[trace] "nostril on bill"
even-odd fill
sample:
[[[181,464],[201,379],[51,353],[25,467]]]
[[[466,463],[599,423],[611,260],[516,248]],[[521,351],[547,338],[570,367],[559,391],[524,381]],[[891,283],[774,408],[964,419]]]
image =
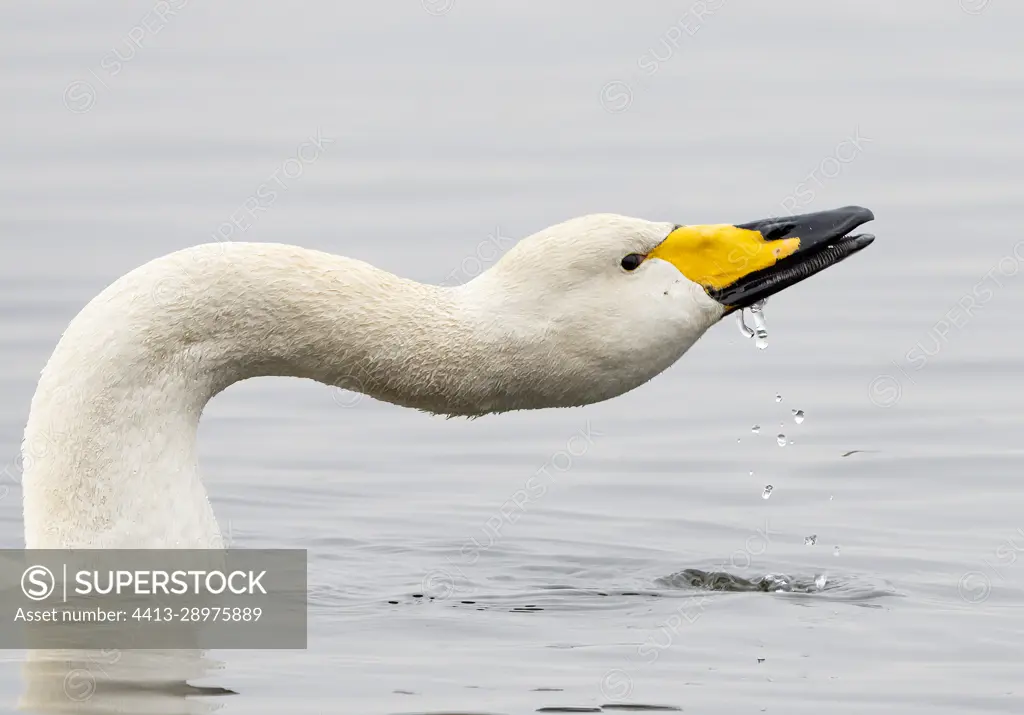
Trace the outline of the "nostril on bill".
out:
[[[763,238],[768,241],[777,240],[784,238],[795,228],[795,224],[788,222],[778,222],[760,228]]]

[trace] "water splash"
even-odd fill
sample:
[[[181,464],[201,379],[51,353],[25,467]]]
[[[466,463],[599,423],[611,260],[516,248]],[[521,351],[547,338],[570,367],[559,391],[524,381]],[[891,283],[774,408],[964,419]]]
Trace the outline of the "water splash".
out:
[[[827,582],[827,573],[823,572],[815,578],[815,585],[818,590],[823,590]]]
[[[813,534],[805,537],[804,540],[804,544],[808,546],[815,546],[817,539],[817,535]]]

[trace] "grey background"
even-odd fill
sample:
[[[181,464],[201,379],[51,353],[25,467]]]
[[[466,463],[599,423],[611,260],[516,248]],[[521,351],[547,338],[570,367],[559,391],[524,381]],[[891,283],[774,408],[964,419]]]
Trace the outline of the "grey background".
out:
[[[235,386],[211,403],[201,430],[201,455],[216,511],[235,545],[310,549],[310,646],[306,652],[220,654],[226,665],[209,683],[242,693],[222,702],[226,713],[410,712],[447,709],[522,713],[544,706],[600,704],[613,697],[685,707],[688,712],[1020,712],[1024,581],[1021,485],[1021,234],[1024,6],[1005,0],[832,2],[728,0],[697,22],[688,2],[650,2],[621,7],[578,1],[554,3],[191,3],[144,35],[116,76],[106,67],[154,6],[147,2],[6,4],[0,12],[0,89],[5,100],[0,139],[0,457],[13,466],[35,379],[64,327],[87,300],[123,272],[166,252],[205,241],[318,130],[334,140],[244,233],[244,240],[288,242],[352,256],[421,281],[464,280],[492,255],[493,235],[516,238],[573,215],[609,210],[679,223],[743,221],[780,213],[798,194],[800,211],[859,203],[875,210],[877,242],[866,252],[770,301],[769,348],[761,353],[728,322],[713,329],[678,366],[632,394],[585,409],[449,422],[292,380],[268,379]],[[701,597],[659,581],[682,569],[723,567],[742,576],[786,572],[803,583],[827,570],[831,588],[817,595],[717,594]],[[0,546],[21,545],[20,493],[16,479],[1,477]],[[502,505],[556,457],[545,495],[518,514],[502,517]],[[0,710],[12,707],[22,688],[17,654],[0,659]],[[984,282],[991,296],[966,319],[955,309]],[[839,163],[841,143],[860,134],[863,150]],[[82,113],[81,91],[80,79],[95,85],[94,104]],[[780,449],[774,439],[779,423],[795,443]],[[427,587],[449,598],[415,599]]]

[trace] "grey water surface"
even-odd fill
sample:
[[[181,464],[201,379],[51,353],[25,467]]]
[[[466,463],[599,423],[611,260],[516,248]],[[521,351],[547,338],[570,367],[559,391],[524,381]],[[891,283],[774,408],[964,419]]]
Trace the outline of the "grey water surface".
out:
[[[0,15],[0,464],[0,547],[22,545],[18,447],[36,378],[66,324],[93,295],[126,271],[165,252],[216,239],[285,242],[356,257],[418,281],[457,283],[471,278],[521,237],[573,215],[610,211],[681,223],[733,222],[859,203],[876,212],[871,248],[768,302],[769,347],[761,352],[726,319],[667,373],[624,397],[583,409],[520,413],[468,421],[432,417],[298,380],[265,379],[234,386],[210,405],[201,429],[202,462],[216,511],[233,546],[309,549],[310,621],[307,651],[214,651],[223,668],[196,683],[239,693],[190,702],[165,694],[129,706],[70,698],[67,707],[102,712],[338,713],[519,712],[643,704],[699,713],[1018,713],[1024,710],[1024,454],[1022,300],[1024,296],[1024,51],[1020,43],[1024,6],[1007,0],[930,0],[841,2],[725,0],[631,3],[313,2],[289,3],[109,2],[6,3]],[[23,691],[21,652],[4,650],[0,660],[0,712],[13,712]],[[784,588],[736,588],[769,575],[786,575]]]

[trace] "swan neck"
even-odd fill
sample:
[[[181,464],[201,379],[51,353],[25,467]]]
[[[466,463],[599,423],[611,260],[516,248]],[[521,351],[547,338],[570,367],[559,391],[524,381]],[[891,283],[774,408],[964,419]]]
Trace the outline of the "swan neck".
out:
[[[234,383],[261,375],[311,379],[407,406],[466,415],[489,409],[489,380],[474,379],[473,333],[460,310],[457,291],[405,281],[361,262],[289,246],[261,244],[213,244],[169,255],[128,273],[90,302],[69,326],[43,372],[32,403],[23,446],[26,543],[30,548],[144,546],[217,547],[223,542],[198,471],[196,441],[200,416],[209,400]]]

